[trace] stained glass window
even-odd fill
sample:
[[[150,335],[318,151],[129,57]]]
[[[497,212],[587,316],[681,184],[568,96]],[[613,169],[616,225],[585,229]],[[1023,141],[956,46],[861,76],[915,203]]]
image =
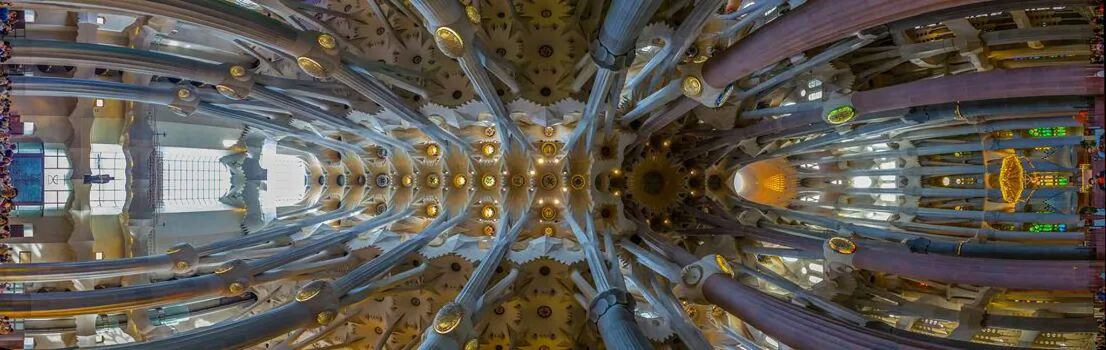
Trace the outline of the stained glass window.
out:
[[[1029,129],[1028,133],[1030,137],[1038,138],[1042,138],[1063,137],[1067,135],[1067,127],[1046,127],[1044,128],[1037,128]]]
[[[1034,223],[1029,225],[1028,231],[1033,232],[1063,232],[1067,231],[1067,224],[1054,224],[1038,223]]]

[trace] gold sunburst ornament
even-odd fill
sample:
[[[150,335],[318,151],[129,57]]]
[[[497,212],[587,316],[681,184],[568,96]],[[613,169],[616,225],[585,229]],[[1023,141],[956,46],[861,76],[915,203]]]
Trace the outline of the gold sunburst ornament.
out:
[[[552,156],[556,154],[558,148],[556,144],[552,142],[543,142],[540,148],[542,154],[546,156]]]
[[[496,151],[496,147],[494,144],[490,143],[485,143],[481,148],[481,150],[484,156],[489,157],[493,156],[494,155]]]
[[[434,144],[430,144],[426,147],[425,151],[426,155],[430,157],[435,157],[439,155],[440,153],[440,148],[438,145]]]
[[[481,213],[481,217],[485,219],[491,219],[495,217],[496,213],[496,208],[492,206],[488,205],[487,205],[482,208]]]
[[[425,182],[426,180],[426,185],[430,188],[438,188],[441,183],[441,177],[436,173],[431,173],[426,176]]]
[[[485,174],[481,179],[481,183],[484,188],[489,189],[493,188],[497,182],[494,175],[489,174]]]
[[[551,206],[547,205],[540,209],[540,214],[542,219],[546,221],[551,221],[555,219],[557,215],[556,209]]]

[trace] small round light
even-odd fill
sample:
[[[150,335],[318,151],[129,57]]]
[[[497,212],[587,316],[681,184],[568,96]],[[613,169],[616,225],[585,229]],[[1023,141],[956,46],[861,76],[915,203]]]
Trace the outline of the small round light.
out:
[[[187,270],[190,266],[191,265],[187,262],[183,261],[179,261],[175,263],[175,265],[176,269],[181,270]]]
[[[551,126],[548,126],[544,128],[543,133],[546,137],[552,137],[555,133],[555,128]]]
[[[492,225],[485,225],[482,229],[482,231],[484,235],[488,235],[490,236],[495,234],[495,227]]]
[[[461,188],[465,186],[467,182],[467,178],[462,174],[458,174],[453,177],[453,178],[452,182],[454,187],[457,188]]]
[[[187,99],[192,96],[192,95],[191,91],[187,89],[182,88],[177,90],[177,97],[181,99]]]
[[[436,217],[439,213],[439,209],[438,205],[434,204],[430,204],[425,207],[425,213],[427,217],[432,217],[430,218]]]
[[[401,179],[401,184],[405,187],[410,187],[412,186],[414,181],[411,175],[403,175]]]
[[[555,233],[555,229],[551,226],[547,226],[543,228],[543,234],[546,236],[553,236]]]

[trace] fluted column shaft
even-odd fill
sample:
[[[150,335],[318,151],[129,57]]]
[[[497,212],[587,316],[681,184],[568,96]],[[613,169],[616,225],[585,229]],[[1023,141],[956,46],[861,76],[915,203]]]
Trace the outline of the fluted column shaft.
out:
[[[940,344],[920,341],[854,325],[770,296],[742,284],[731,277],[715,273],[707,278],[702,287],[703,295],[707,300],[782,343],[797,349],[821,349],[830,344],[836,349],[953,349],[958,348]]]
[[[723,87],[754,72],[795,53],[805,51],[843,38],[866,29],[897,20],[961,5],[980,2],[984,0],[887,0],[874,3],[866,0],[812,0],[798,7],[786,15],[780,17],[711,58],[703,67],[703,75],[707,84],[719,88]],[[841,21],[842,17],[854,20]]]
[[[435,236],[457,224],[460,220],[451,220],[443,224],[439,221],[431,224],[413,239],[409,240],[371,260],[339,279],[329,286],[319,281],[305,287],[305,291],[312,290],[317,291],[309,297],[299,297],[289,303],[242,320],[218,324],[191,332],[182,333],[166,338],[143,343],[127,344],[111,347],[109,349],[147,349],[152,348],[189,350],[201,347],[222,349],[245,348],[311,324],[324,325],[331,322],[329,318],[321,320],[319,315],[326,311],[333,311],[354,302],[361,301],[372,290],[360,291],[360,295],[346,295],[352,288],[363,285],[373,278],[392,268],[404,257],[428,243]]]

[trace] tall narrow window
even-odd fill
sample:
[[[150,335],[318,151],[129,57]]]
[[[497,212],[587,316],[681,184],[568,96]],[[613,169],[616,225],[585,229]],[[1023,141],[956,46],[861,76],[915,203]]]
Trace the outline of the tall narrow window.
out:
[[[277,207],[294,205],[300,202],[306,194],[307,174],[307,164],[301,159],[293,155],[275,153],[263,153],[261,164],[267,171],[266,190],[263,194],[262,205]]]
[[[1039,187],[1061,187],[1068,186],[1070,182],[1067,174],[1059,173],[1050,173],[1038,172],[1031,175],[1029,181],[1033,184]]]
[[[1042,128],[1037,128],[1029,129],[1028,133],[1030,137],[1037,138],[1063,137],[1067,135],[1067,128],[1063,127],[1046,127]]]
[[[231,188],[231,174],[226,165],[220,162],[220,158],[228,154],[226,150],[217,150],[170,147],[164,147],[159,150],[161,157],[161,196],[159,206],[160,212],[186,212],[219,210],[231,207],[220,202],[220,198]]]

